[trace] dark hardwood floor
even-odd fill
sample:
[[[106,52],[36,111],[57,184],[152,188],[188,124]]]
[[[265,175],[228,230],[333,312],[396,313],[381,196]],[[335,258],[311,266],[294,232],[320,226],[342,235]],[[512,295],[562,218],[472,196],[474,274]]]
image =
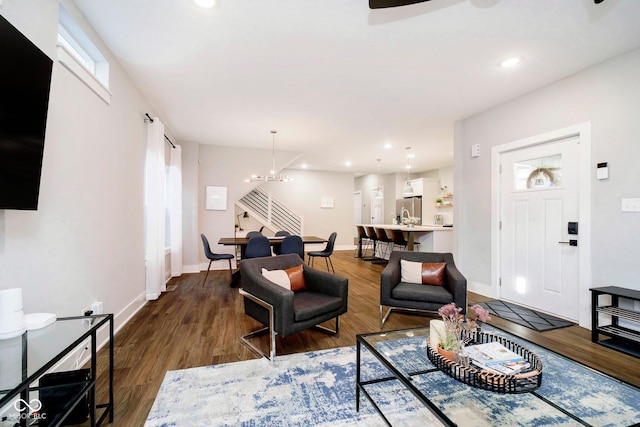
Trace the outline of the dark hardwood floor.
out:
[[[177,286],[175,291],[165,293],[156,301],[148,302],[116,335],[114,344],[115,360],[115,419],[113,426],[143,426],[166,371],[254,359],[256,355],[238,341],[238,337],[256,328],[260,325],[243,314],[243,303],[236,289],[229,287],[229,271],[223,270],[210,272],[206,285],[201,286],[206,273],[184,275],[170,281]],[[354,258],[352,251],[336,251],[332,258],[336,272],[349,278],[349,310],[341,319],[341,328],[339,337],[332,337],[314,330],[308,330],[285,338],[277,337],[278,355],[355,345],[355,334],[379,331],[379,276],[383,266]],[[540,333],[498,318],[494,318],[489,323],[624,381],[640,386],[640,360],[590,342],[590,331],[576,326]],[[389,330],[426,326],[433,317],[395,313],[389,317],[384,329]],[[99,371],[104,371],[107,360],[106,352],[101,350],[98,356]],[[104,399],[105,375],[99,375],[98,396]],[[486,300],[483,296],[469,294],[469,304]]]

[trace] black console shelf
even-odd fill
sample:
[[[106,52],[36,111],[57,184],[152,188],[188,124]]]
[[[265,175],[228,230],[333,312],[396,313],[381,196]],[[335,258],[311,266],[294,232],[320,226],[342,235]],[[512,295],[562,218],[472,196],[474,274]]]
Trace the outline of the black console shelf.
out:
[[[619,325],[620,318],[635,324],[640,328],[640,312],[625,308],[619,307],[619,299],[621,298],[633,301],[640,301],[640,291],[633,290],[614,286],[605,287],[591,288],[592,298],[592,341],[630,355],[640,358],[640,331]],[[607,302],[601,306],[600,296],[608,296]],[[600,334],[607,336],[608,339],[599,339]],[[607,324],[600,324],[604,322]]]

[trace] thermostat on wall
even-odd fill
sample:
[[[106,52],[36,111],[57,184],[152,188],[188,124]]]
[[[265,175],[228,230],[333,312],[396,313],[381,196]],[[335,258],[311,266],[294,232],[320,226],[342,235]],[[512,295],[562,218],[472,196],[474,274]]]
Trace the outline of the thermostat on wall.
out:
[[[608,163],[606,162],[602,162],[604,163],[598,163],[597,166],[597,179],[602,180],[608,179],[609,177]]]

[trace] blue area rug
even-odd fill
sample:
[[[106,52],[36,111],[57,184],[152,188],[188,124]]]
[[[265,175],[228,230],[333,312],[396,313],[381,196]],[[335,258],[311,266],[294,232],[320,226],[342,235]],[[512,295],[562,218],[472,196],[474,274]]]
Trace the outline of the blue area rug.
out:
[[[361,395],[360,413],[355,411],[355,347],[342,348],[277,357],[275,366],[264,359],[167,372],[145,426],[326,426],[381,426],[385,424],[366,399]],[[630,426],[640,421],[640,390],[590,370],[561,356],[526,342],[522,342],[539,356],[544,365],[542,386],[535,392],[544,398],[568,408],[592,426]],[[452,415],[452,419],[461,426],[574,426],[580,424],[558,411],[552,410],[533,394],[505,395],[479,390],[454,381],[445,381],[450,385],[443,387],[444,374],[433,373],[414,377],[416,386],[428,392],[431,400]],[[440,422],[396,380],[367,386],[369,391],[394,426],[440,426]],[[394,358],[400,370],[414,371],[432,366],[426,355],[425,338],[418,337],[384,343],[381,349]],[[363,350],[362,379],[373,379],[387,375],[381,364]],[[492,331],[516,341],[520,340],[504,332]]]

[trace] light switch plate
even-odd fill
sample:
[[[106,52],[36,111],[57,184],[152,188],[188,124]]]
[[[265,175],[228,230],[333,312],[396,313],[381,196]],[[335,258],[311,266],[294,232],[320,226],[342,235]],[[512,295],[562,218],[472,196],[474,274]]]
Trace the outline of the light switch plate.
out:
[[[475,144],[471,146],[471,157],[474,158],[479,157],[480,155],[480,146],[479,144]]]
[[[640,198],[625,198],[621,200],[621,212],[640,212]]]

